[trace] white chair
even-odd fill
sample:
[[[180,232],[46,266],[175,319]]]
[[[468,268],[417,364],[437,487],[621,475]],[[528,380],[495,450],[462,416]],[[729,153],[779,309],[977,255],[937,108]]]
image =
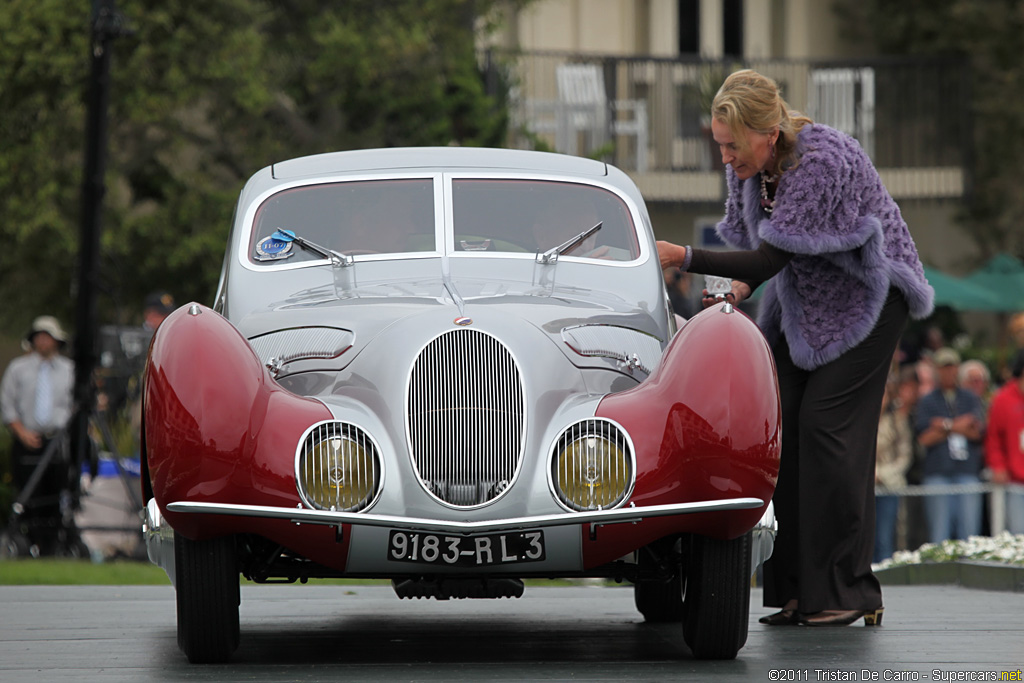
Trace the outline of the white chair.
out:
[[[808,113],[814,120],[831,126],[856,138],[869,156],[873,157],[874,150],[875,102],[874,72],[872,67],[857,68],[834,68],[816,69],[810,72],[808,94]]]
[[[559,99],[555,105],[555,146],[558,151],[568,154],[577,154],[579,133],[588,135],[593,148],[599,147],[607,141],[609,133],[615,136],[635,136],[637,149],[636,166],[638,171],[643,172],[647,170],[648,138],[646,101],[641,99],[619,100],[608,101],[603,75],[597,65],[585,64],[564,64],[555,68]]]

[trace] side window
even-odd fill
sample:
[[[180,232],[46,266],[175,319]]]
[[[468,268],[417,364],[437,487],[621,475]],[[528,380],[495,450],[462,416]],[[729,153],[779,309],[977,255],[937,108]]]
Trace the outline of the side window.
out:
[[[548,181],[459,179],[453,182],[453,215],[455,235],[455,251],[494,251],[534,253],[558,246],[599,223],[603,224],[601,229],[578,246],[568,251],[565,255],[624,261],[636,259],[640,252],[633,223],[626,204],[616,195],[604,189],[582,184]]]
[[[268,262],[264,255],[268,250],[261,246],[278,229],[290,230],[296,235],[328,249],[354,255],[400,253],[432,251],[435,246],[433,187],[431,179],[400,179],[318,184],[292,188],[275,194],[264,201],[256,213],[250,247],[250,260],[257,263]],[[299,262],[320,259],[318,255],[293,245],[287,252],[277,253],[273,261]]]

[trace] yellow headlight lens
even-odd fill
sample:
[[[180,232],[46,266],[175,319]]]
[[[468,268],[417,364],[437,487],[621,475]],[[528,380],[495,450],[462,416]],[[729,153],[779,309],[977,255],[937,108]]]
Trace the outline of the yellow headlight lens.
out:
[[[628,444],[618,431],[606,423],[590,420],[568,429],[558,443],[553,464],[553,480],[557,494],[564,504],[573,509],[582,511],[604,509],[616,506],[623,501],[631,489],[633,470]]]
[[[379,482],[379,469],[375,446],[363,433],[355,429],[338,429],[338,424],[317,428],[308,436],[300,456],[299,484],[306,500],[318,509],[345,511],[357,511],[369,504],[376,492]]]

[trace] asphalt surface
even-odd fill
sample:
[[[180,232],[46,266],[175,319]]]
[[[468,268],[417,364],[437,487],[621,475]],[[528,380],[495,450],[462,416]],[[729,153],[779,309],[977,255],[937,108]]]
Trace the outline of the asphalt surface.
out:
[[[170,586],[124,587],[0,587],[0,678],[1,682],[250,681],[665,681],[997,680],[1006,671],[1010,680],[1023,680],[1019,671],[1024,665],[1024,593],[980,590],[951,586],[892,586],[885,589],[886,610],[882,627],[855,626],[843,628],[769,627],[756,623],[763,614],[760,589],[753,590],[749,638],[735,661],[695,661],[682,641],[679,625],[645,625],[635,611],[630,588],[597,586],[529,587],[519,600],[398,600],[388,586],[242,586],[241,646],[229,665],[190,666],[176,646],[174,592]]]

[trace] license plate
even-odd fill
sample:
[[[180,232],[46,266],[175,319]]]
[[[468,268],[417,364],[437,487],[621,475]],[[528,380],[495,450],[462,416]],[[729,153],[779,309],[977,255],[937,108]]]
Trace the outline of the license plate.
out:
[[[543,532],[539,530],[468,536],[454,536],[412,531],[390,530],[387,558],[394,561],[450,566],[467,566],[471,567],[540,561],[545,559],[545,549]]]

